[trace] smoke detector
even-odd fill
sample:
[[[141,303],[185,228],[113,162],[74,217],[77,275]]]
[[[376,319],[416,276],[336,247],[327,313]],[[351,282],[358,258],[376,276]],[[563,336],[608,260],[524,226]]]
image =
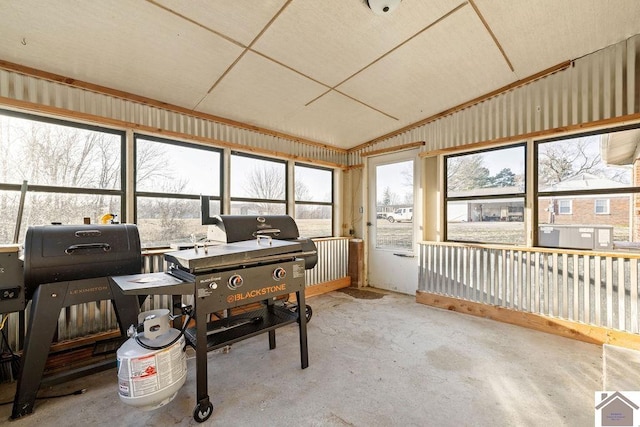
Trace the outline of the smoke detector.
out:
[[[367,0],[367,4],[374,14],[378,15],[382,15],[389,14],[395,10],[398,6],[402,0]]]

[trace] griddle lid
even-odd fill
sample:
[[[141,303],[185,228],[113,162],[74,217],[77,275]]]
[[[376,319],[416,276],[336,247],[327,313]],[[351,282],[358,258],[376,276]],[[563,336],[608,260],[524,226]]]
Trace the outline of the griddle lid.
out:
[[[240,215],[218,215],[213,217],[213,226],[209,229],[208,238],[211,240],[229,243],[256,239],[258,235],[264,235],[281,240],[291,240],[299,238],[299,231],[295,222],[291,216],[285,215],[266,215],[262,216]]]

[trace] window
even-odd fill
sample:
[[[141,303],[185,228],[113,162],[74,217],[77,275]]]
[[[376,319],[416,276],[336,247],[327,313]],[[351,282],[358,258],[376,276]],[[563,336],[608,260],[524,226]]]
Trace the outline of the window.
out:
[[[516,144],[509,147],[445,156],[446,190],[446,213],[447,223],[446,240],[474,242],[519,244],[525,244],[524,211],[525,171],[525,144]]]
[[[238,215],[279,215],[286,214],[286,162],[233,152],[231,156],[230,173],[231,179],[230,183],[231,189],[231,214]]]
[[[117,215],[116,220],[121,221],[124,210],[123,171],[124,133],[91,126],[86,126],[5,111],[0,111],[0,198],[0,243],[9,243],[13,241],[21,194],[21,185],[25,180],[28,184],[18,241],[23,240],[27,226],[55,223],[82,224],[86,218],[96,224],[104,214],[111,213]]]
[[[295,218],[301,236],[310,237],[327,237],[332,235],[333,199],[333,171],[329,169],[296,164],[294,170]]]
[[[558,200],[558,206],[557,210],[559,215],[568,215],[572,214],[572,200],[569,200],[565,199],[563,200]]]
[[[594,203],[595,209],[595,213],[601,215],[608,214],[610,213],[609,208],[609,199],[596,199]]]
[[[603,133],[591,133],[536,142],[537,198],[538,238],[541,246],[573,247],[570,239],[563,244],[563,236],[568,236],[578,230],[580,238],[586,239],[593,229],[593,236],[608,235],[606,245],[595,241],[590,249],[615,249],[617,242],[640,242],[640,230],[633,224],[638,224],[637,210],[633,208],[640,197],[640,184],[637,180],[640,175],[632,173],[638,162],[636,155],[638,141],[633,136],[639,129],[621,129]],[[552,239],[552,232],[558,234]]]
[[[221,187],[221,152],[217,149],[146,136],[135,135],[136,167],[136,219],[143,247],[166,246],[171,243],[188,242],[194,237],[198,240],[206,238],[207,226],[202,225],[200,216],[201,210],[200,195],[207,195],[211,197],[210,210],[212,215],[220,213]]]

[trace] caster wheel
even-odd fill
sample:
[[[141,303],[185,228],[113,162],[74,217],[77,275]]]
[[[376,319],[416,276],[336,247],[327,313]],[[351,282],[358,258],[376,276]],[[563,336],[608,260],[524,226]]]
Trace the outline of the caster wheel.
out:
[[[193,413],[193,417],[195,421],[201,423],[205,421],[211,416],[213,408],[213,405],[210,401],[204,410],[203,411],[200,404],[196,405],[196,406]]]
[[[305,313],[306,321],[309,322],[312,316],[312,310],[311,306],[307,305],[305,307]],[[296,307],[294,312],[298,312],[299,308],[300,307]],[[300,322],[299,319],[297,320],[298,324]]]

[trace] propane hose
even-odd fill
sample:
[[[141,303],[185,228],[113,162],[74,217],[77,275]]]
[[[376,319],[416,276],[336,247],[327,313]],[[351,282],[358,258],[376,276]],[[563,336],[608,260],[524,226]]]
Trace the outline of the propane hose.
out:
[[[164,349],[169,347],[176,343],[184,334],[190,321],[193,316],[193,311],[192,306],[187,306],[182,309],[183,314],[186,318],[184,324],[179,333],[172,341],[166,344],[159,346],[153,346],[146,344],[142,342],[139,335],[137,329],[133,336],[133,337],[138,345],[145,349],[155,351]]]

